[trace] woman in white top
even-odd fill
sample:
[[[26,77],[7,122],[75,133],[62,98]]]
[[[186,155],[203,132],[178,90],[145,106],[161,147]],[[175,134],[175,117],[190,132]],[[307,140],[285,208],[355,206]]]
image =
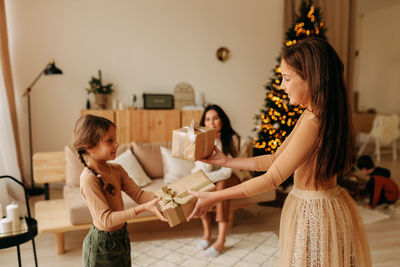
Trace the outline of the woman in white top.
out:
[[[230,121],[225,112],[217,105],[210,105],[205,108],[200,122],[200,126],[217,129],[217,137],[214,144],[227,155],[234,157],[239,156],[240,138],[238,134],[232,129]],[[216,205],[216,220],[218,223],[218,236],[216,241],[210,247],[211,237],[211,214],[207,213],[201,217],[203,228],[203,234],[202,238],[197,245],[200,249],[207,249],[205,254],[210,257],[216,257],[223,251],[228,223],[229,215],[229,200],[227,201],[222,201]],[[214,166],[210,164],[199,161],[195,161],[195,166],[192,170],[192,173],[202,169],[216,186],[215,190],[220,190],[239,184],[240,180],[235,176],[232,175],[232,169],[230,168]]]

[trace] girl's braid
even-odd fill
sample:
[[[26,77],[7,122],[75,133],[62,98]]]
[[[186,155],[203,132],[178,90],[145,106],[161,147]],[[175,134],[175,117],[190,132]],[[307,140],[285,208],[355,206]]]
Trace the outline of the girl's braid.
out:
[[[93,173],[99,180],[100,184],[102,187],[102,189],[106,191],[112,195],[115,195],[116,191],[115,187],[111,184],[104,181],[103,177],[99,174],[92,168],[88,166],[83,156],[83,155],[85,152],[85,150],[79,149],[78,152],[81,163]]]

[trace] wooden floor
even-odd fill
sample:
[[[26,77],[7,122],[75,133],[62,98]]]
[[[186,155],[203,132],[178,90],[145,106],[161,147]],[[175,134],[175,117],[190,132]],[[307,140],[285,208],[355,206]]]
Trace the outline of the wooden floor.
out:
[[[392,218],[372,224],[366,225],[366,229],[372,253],[373,266],[400,266],[400,218]],[[53,235],[49,234],[40,234],[35,239],[38,257],[39,266],[64,267],[81,266],[81,250],[83,238],[88,231],[78,231],[65,234],[65,243],[66,253],[60,256],[56,254],[54,244]],[[238,210],[235,214],[235,220],[236,224],[229,232],[236,233],[266,231],[273,231],[278,234],[279,226],[279,221],[281,209],[274,207],[264,207],[256,205],[248,209]],[[169,239],[177,237],[200,237],[202,230],[199,220],[183,224],[171,229],[166,224],[159,222],[153,222],[133,225],[128,227],[131,234],[131,240]],[[0,249],[0,267],[17,266],[17,253],[16,248]],[[400,158],[394,163],[389,155],[385,155],[379,165],[383,167],[390,168],[398,184],[400,184]],[[23,244],[21,248],[22,262],[22,266],[34,266],[32,247],[31,242]],[[51,198],[61,198],[62,194],[60,189],[54,188],[51,191]],[[36,201],[43,199],[43,195],[31,199],[32,204]],[[216,235],[216,227],[214,226],[213,230]]]

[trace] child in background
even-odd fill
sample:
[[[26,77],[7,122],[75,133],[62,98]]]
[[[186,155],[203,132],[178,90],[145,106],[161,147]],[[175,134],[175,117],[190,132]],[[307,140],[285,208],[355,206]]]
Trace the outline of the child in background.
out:
[[[371,158],[367,155],[363,155],[358,159],[357,166],[363,173],[370,176],[370,179],[367,184],[366,188],[370,195],[369,208],[374,208],[378,205],[386,203],[391,204],[395,203],[399,198],[399,188],[397,184],[391,179],[391,175],[390,170],[380,167],[375,167],[373,162]]]
[[[116,126],[107,119],[91,115],[85,115],[78,120],[75,126],[73,147],[77,152],[82,163],[85,167],[80,178],[80,190],[85,202],[89,209],[93,220],[93,224],[83,243],[83,266],[131,266],[130,240],[126,227],[126,221],[145,211],[150,211],[163,221],[167,221],[155,206],[158,201],[153,192],[148,192],[141,190],[120,165],[107,163],[107,161],[115,159],[117,149],[119,145],[116,140]],[[122,198],[122,190],[140,205],[125,210]]]

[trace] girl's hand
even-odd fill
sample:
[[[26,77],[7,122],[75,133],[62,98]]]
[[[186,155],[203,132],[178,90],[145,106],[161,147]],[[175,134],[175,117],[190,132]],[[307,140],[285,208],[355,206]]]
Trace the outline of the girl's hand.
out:
[[[212,165],[223,166],[226,164],[228,157],[223,153],[215,146],[214,145],[214,149],[215,153],[214,153],[210,156],[207,158],[199,160],[201,161]]]
[[[189,221],[193,218],[198,218],[210,211],[211,209],[217,202],[214,198],[212,192],[205,192],[189,191],[190,194],[198,198],[196,205],[193,211],[186,220]]]
[[[167,222],[166,218],[164,216],[159,210],[156,205],[159,202],[160,198],[156,198],[148,202],[143,204],[144,205],[144,209],[151,212],[158,217],[161,221],[166,222]]]

